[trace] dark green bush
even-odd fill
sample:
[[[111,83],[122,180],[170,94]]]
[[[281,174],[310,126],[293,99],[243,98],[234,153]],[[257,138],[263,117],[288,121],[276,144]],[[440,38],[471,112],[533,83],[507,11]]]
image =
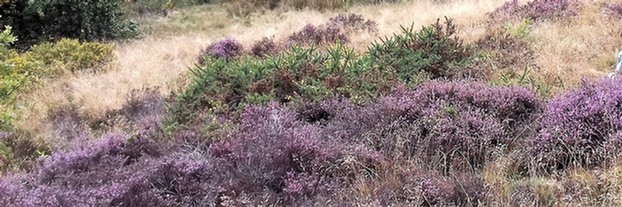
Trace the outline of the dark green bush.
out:
[[[20,40],[17,46],[23,49],[38,42],[43,41],[56,40],[62,38],[74,38],[84,40],[103,40],[123,38],[128,38],[137,35],[137,25],[134,23],[123,18],[123,11],[119,0],[95,0],[91,1],[71,0],[24,1],[18,0],[12,0],[0,5],[0,15],[3,17],[0,20],[0,25],[9,25],[13,27],[13,32]]]
[[[396,71],[400,79],[407,82],[411,80],[413,76],[421,72],[427,73],[433,78],[438,78],[442,77],[449,78],[464,76],[470,71],[460,71],[471,62],[474,52],[471,46],[467,44],[463,44],[463,41],[456,36],[456,28],[451,19],[445,17],[445,21],[442,25],[440,20],[430,26],[425,26],[417,32],[413,32],[413,28],[403,28],[403,34],[397,34],[392,37],[382,40],[378,43],[373,43],[368,52],[371,58],[372,67],[382,68],[386,70],[392,70]]]
[[[368,59],[359,57],[350,49],[341,45],[337,45],[323,52],[313,48],[302,48],[296,47],[278,56],[271,56],[264,58],[245,56],[231,60],[207,56],[203,60],[203,66],[199,66],[192,71],[195,76],[194,82],[180,97],[176,113],[187,118],[193,113],[209,110],[219,113],[226,113],[236,111],[248,104],[262,104],[274,100],[282,103],[291,102],[297,103],[311,101],[317,101],[333,97],[349,97],[360,102],[390,90],[390,85],[394,85],[394,74],[378,70],[371,70],[367,63]]]
[[[475,52],[469,45],[465,45],[455,35],[456,30],[451,20],[446,18],[445,24],[441,25],[440,21],[417,32],[411,30],[404,30],[404,34],[400,34],[372,46],[368,52],[360,55],[339,43],[324,49],[300,47],[294,45],[293,49],[279,55],[260,58],[249,55],[233,58],[217,58],[230,55],[225,50],[213,52],[221,55],[203,56],[201,65],[193,71],[195,78],[194,83],[180,97],[180,101],[174,109],[178,121],[186,122],[194,114],[205,114],[205,110],[225,114],[236,111],[248,104],[263,104],[273,100],[283,103],[292,102],[296,104],[319,101],[331,98],[349,98],[356,103],[364,103],[389,92],[397,85],[414,85],[430,78],[454,78],[463,77],[471,72],[468,67]],[[193,120],[201,120],[199,116]]]
[[[228,54],[225,50],[213,52],[221,55],[204,55],[200,66],[193,71],[195,78],[194,83],[180,96],[180,100],[174,109],[178,121],[184,122],[202,119],[192,114],[206,114],[206,110],[217,114],[235,112],[249,104],[263,104],[273,100],[282,103],[291,102],[297,104],[315,102],[332,98],[349,98],[354,102],[360,104],[392,91],[396,85],[415,85],[430,78],[458,78],[472,75],[474,67],[470,67],[475,52],[470,45],[465,45],[455,36],[456,30],[451,20],[447,18],[444,25],[439,22],[413,33],[412,28],[372,46],[368,52],[359,55],[341,44],[317,48],[311,44],[311,48],[295,46],[286,52],[259,58],[247,54],[234,58],[217,58],[224,56],[238,56]],[[233,39],[224,42],[235,42]],[[341,19],[348,19],[344,15]]]

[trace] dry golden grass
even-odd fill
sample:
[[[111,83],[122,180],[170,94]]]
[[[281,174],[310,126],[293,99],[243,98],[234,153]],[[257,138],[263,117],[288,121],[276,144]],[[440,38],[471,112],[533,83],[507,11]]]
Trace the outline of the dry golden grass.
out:
[[[600,4],[605,1],[599,1],[597,2],[585,3],[576,17],[566,20],[554,22],[546,22],[538,23],[533,29],[531,35],[534,39],[532,45],[537,56],[536,63],[540,68],[540,72],[549,76],[558,76],[562,78],[567,86],[576,86],[582,78],[591,79],[603,78],[608,72],[612,72],[615,66],[615,56],[621,48],[622,42],[619,29],[622,25],[619,20],[610,19],[606,18],[600,11]]]
[[[355,6],[345,11],[320,11],[307,9],[284,11],[275,10],[252,14],[246,17],[230,17],[223,8],[212,5],[204,5],[173,12],[167,17],[148,18],[144,27],[153,36],[165,36],[196,33],[215,38],[220,38],[228,36],[233,37],[248,43],[266,37],[281,38],[301,29],[307,24],[323,24],[330,18],[344,12],[360,14],[366,18],[377,22],[379,31],[377,35],[361,34],[354,37],[355,46],[365,47],[372,41],[401,31],[400,25],[409,26],[414,25],[416,30],[424,25],[428,25],[445,16],[454,18],[467,40],[472,40],[485,32],[481,22],[487,18],[485,13],[493,10],[504,2],[503,0],[473,1],[464,0],[460,1],[452,1],[448,3],[436,3],[431,0],[424,1],[413,1],[401,3],[384,3],[372,5],[363,5]]]
[[[116,44],[115,60],[106,66],[107,70],[100,73],[66,74],[60,78],[49,81],[45,86],[25,96],[26,104],[21,112],[23,117],[15,123],[18,127],[42,136],[52,136],[49,126],[45,124],[49,112],[62,106],[75,105],[81,116],[91,119],[102,118],[106,112],[119,109],[126,103],[128,95],[134,90],[139,90],[149,88],[158,88],[163,95],[167,95],[184,83],[182,79],[188,68],[194,64],[201,48],[212,40],[205,37],[193,35],[186,35],[177,37],[163,38],[148,38],[126,44]]]

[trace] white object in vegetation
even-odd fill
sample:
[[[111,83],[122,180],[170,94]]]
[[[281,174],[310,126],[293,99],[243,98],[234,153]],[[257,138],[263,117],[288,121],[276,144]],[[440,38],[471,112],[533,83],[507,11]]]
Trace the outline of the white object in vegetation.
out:
[[[616,67],[614,72],[608,74],[607,77],[611,79],[615,79],[618,74],[622,73],[622,51],[620,51],[617,55],[617,60]]]

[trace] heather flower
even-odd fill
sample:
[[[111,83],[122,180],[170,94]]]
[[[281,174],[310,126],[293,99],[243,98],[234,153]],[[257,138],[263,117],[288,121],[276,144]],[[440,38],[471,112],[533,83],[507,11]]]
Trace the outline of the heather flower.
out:
[[[485,198],[487,191],[482,179],[475,175],[469,174],[465,174],[449,177],[445,177],[435,173],[419,169],[398,169],[392,174],[392,177],[398,184],[390,182],[379,183],[379,186],[374,186],[374,191],[371,196],[379,200],[381,206],[393,206],[406,204],[410,206],[477,206],[478,203],[485,203]]]
[[[559,19],[570,16],[577,16],[578,2],[575,0],[533,0],[524,5],[520,5],[518,0],[512,0],[505,3],[490,13],[490,19],[491,23],[500,23],[504,26],[507,22],[521,20],[527,18],[537,21],[541,21]]]
[[[278,49],[276,43],[271,39],[267,38],[263,38],[263,39],[254,43],[251,49],[252,54],[257,57],[264,57],[268,56],[275,55],[278,53]]]
[[[325,136],[341,140],[349,145],[362,144],[388,157],[415,157],[425,163],[434,163],[429,166],[440,171],[478,169],[490,158],[490,153],[501,147],[519,147],[524,141],[515,137],[529,136],[534,125],[534,120],[540,111],[540,100],[530,91],[521,87],[492,87],[482,83],[458,81],[454,82],[431,81],[411,90],[398,90],[394,95],[382,98],[378,102],[365,106],[356,106],[348,102],[340,101],[327,102],[314,110],[327,114],[328,120],[322,121]],[[441,165],[436,163],[446,163]]]
[[[377,23],[373,21],[369,20],[365,20],[362,15],[354,14],[341,14],[330,18],[328,24],[327,22],[328,27],[337,28],[341,28],[347,32],[356,31],[360,32],[364,31],[371,32],[377,32]]]
[[[330,18],[329,22],[325,24],[317,26],[308,23],[301,31],[291,34],[285,41],[287,46],[298,45],[315,45],[315,46],[339,42],[341,43],[345,43],[349,42],[349,35],[358,32],[376,32],[376,23],[370,20],[365,20],[361,15],[353,14],[347,15],[340,15]]]
[[[619,135],[622,128],[622,111],[620,107],[622,103],[622,85],[620,80],[611,80],[607,79],[594,83],[584,82],[580,88],[570,91],[564,95],[556,98],[547,104],[542,123],[542,129],[532,141],[530,152],[538,168],[545,170],[563,169],[569,166],[581,166],[586,167],[603,164],[614,155],[619,147]]]
[[[568,16],[573,16],[577,15],[577,2],[574,0],[535,0],[528,3],[524,6],[525,12],[527,17],[535,20],[548,19],[560,18]]]
[[[605,15],[619,18],[622,17],[622,4],[618,3],[607,3],[603,5],[602,10]]]
[[[212,57],[229,59],[237,57],[237,56],[241,55],[243,48],[242,44],[240,43],[236,40],[231,38],[228,38],[223,40],[213,43],[207,47],[207,48],[202,51],[202,55],[200,58],[200,62],[202,62],[203,57],[201,57],[204,55],[208,55]]]
[[[325,147],[328,143],[320,138],[319,130],[315,126],[307,125],[295,120],[295,114],[288,110],[273,105],[266,107],[249,106],[241,116],[240,128],[236,139],[232,140],[232,151],[235,162],[248,163],[241,167],[240,171],[249,172],[251,177],[255,177],[256,182],[261,185],[276,185],[282,188],[282,183],[286,173],[290,171],[301,172],[319,172],[328,163],[333,162],[336,158],[333,150]]]

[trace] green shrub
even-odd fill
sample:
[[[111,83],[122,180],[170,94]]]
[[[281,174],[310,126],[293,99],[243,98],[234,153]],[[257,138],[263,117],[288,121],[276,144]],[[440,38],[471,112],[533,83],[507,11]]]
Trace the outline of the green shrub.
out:
[[[92,68],[111,59],[113,49],[112,45],[107,44],[86,42],[82,43],[77,40],[63,39],[54,43],[46,42],[33,46],[31,50],[20,54],[17,51],[5,48],[1,50],[0,65],[1,70],[0,76],[4,83],[10,82],[15,83],[22,79],[29,79],[36,82],[39,79],[52,76],[64,70],[73,71],[84,69]]]
[[[113,47],[109,44],[93,43],[86,42],[82,43],[77,40],[63,39],[55,43],[43,43],[33,46],[31,50],[23,53],[19,53],[15,50],[0,46],[0,130],[11,128],[11,122],[16,116],[14,109],[14,102],[17,95],[21,90],[35,85],[42,79],[52,77],[64,71],[74,72],[74,71],[92,68],[97,68],[98,65],[102,64],[111,59]]]
[[[305,48],[295,47],[281,55],[263,58],[253,57],[249,55],[231,60],[206,56],[202,65],[192,70],[195,78],[190,87],[179,98],[179,102],[173,111],[178,117],[179,121],[186,122],[191,117],[206,110],[217,113],[227,113],[237,111],[248,104],[263,104],[271,100],[275,100],[282,103],[297,103],[318,101],[333,97],[348,97],[362,102],[383,93],[390,92],[390,85],[395,85],[395,74],[386,71],[372,70],[368,65],[368,59],[355,54],[353,50],[342,45],[336,45],[323,52],[314,48]]]
[[[12,44],[17,41],[17,37],[15,37],[12,33],[12,27],[8,26],[5,26],[4,32],[3,30],[1,34],[0,32],[0,47],[8,47]]]
[[[0,105],[4,104],[6,100],[11,100],[17,90],[27,78],[30,71],[35,67],[36,63],[30,62],[13,50],[12,50],[7,47],[18,39],[11,33],[11,27],[6,27],[4,31],[0,35]],[[4,107],[0,112],[0,128],[9,119],[4,112],[8,110]]]
[[[1,25],[9,25],[13,27],[15,33],[20,39],[18,45],[22,50],[41,41],[46,41],[55,40],[63,38],[73,38],[90,41],[123,38],[128,38],[137,35],[137,26],[133,23],[124,19],[121,5],[119,0],[95,0],[91,1],[69,0],[23,1],[19,0],[15,0],[0,5]]]
[[[101,63],[108,61],[112,57],[113,48],[111,45],[91,42],[84,42],[82,43],[74,39],[61,39],[60,41],[53,43],[47,42],[36,45],[27,53],[31,59],[48,66],[52,66],[55,70],[64,69],[71,71],[90,68],[94,67]]]
[[[551,98],[553,89],[558,88],[563,88],[564,84],[560,77],[556,78],[554,83],[548,83],[541,77],[536,76],[532,74],[533,70],[532,68],[525,68],[519,72],[512,70],[499,71],[497,75],[500,76],[496,79],[492,79],[491,82],[496,85],[508,86],[517,85],[526,87],[531,89],[535,93],[541,97],[546,98]]]
[[[527,37],[530,33],[531,28],[535,22],[531,19],[525,18],[527,19],[524,19],[518,23],[514,24],[507,24],[506,27],[507,33],[517,38],[522,39]]]
[[[375,44],[367,52],[360,55],[339,43],[323,49],[299,47],[295,46],[287,52],[261,58],[246,54],[229,56],[233,58],[221,58],[217,55],[204,55],[199,67],[192,70],[195,79],[188,89],[179,96],[179,100],[172,110],[177,121],[182,123],[203,118],[194,115],[217,113],[236,113],[248,104],[262,104],[272,101],[296,104],[314,102],[334,98],[348,98],[355,103],[362,104],[374,99],[379,96],[391,92],[397,85],[415,85],[431,78],[458,78],[470,73],[472,69],[468,67],[475,53],[469,45],[465,45],[455,35],[455,27],[447,17],[444,26],[438,22],[417,32],[406,30],[401,34]],[[226,42],[235,42],[233,39]]]
[[[413,28],[403,28],[403,34],[397,34],[392,37],[373,43],[368,52],[371,58],[372,67],[383,68],[386,70],[395,70],[401,80],[409,82],[413,76],[423,72],[427,73],[433,78],[438,78],[442,77],[447,78],[459,77],[469,73],[469,71],[460,71],[470,64],[472,58],[475,53],[471,46],[467,44],[463,44],[463,41],[456,36],[456,28],[451,19],[445,18],[444,24],[441,24],[439,20],[434,24],[430,26],[425,26],[417,32],[413,32]]]

